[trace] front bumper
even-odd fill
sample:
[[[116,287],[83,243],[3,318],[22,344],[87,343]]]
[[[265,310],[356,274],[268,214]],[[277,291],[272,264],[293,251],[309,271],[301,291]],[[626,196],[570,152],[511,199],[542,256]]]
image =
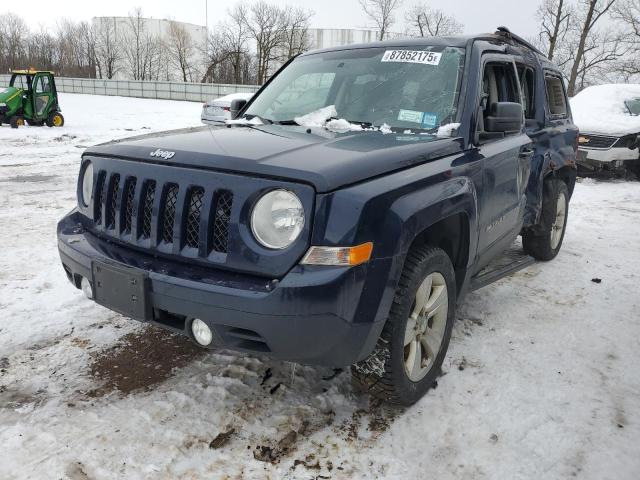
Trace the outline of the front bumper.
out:
[[[339,367],[350,365],[365,358],[373,349],[384,323],[380,314],[383,295],[365,286],[373,270],[377,276],[390,269],[390,260],[382,259],[352,268],[310,267],[296,266],[280,280],[272,280],[181,263],[165,261],[100,239],[83,229],[78,212],[74,211],[58,223],[58,247],[63,266],[71,282],[79,288],[82,277],[92,280],[92,262],[98,261],[146,270],[149,277],[149,300],[152,310],[153,323],[191,337],[190,320],[196,317],[206,322],[214,332],[214,346],[270,355],[279,359],[301,363]]]
[[[577,159],[577,162],[589,167],[599,168],[606,164],[610,167],[617,168],[623,167],[624,163],[628,161],[638,160],[640,157],[640,152],[638,148],[634,149],[624,148],[611,148],[602,150],[596,149],[579,148]]]

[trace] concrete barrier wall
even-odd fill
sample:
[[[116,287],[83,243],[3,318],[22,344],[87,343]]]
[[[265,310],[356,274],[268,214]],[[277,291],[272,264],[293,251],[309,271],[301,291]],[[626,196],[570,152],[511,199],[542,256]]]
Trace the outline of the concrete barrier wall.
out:
[[[162,99],[201,102],[233,93],[255,93],[260,87],[251,85],[215,84],[151,81],[111,80],[56,77],[56,85],[59,92],[132,97],[156,99]],[[0,75],[0,87],[8,86],[10,75]]]

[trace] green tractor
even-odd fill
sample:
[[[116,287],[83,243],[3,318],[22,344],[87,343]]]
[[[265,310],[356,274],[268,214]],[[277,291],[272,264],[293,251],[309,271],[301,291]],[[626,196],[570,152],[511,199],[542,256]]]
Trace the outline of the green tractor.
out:
[[[9,87],[0,90],[0,125],[7,122],[14,129],[27,123],[34,126],[41,126],[45,124],[50,127],[62,127],[64,123],[64,118],[60,111],[54,77],[54,73],[49,71],[29,70],[13,70]]]

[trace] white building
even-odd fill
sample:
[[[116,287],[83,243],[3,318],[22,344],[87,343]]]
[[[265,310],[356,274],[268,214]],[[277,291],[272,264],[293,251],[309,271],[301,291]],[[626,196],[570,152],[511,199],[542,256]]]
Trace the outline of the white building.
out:
[[[308,35],[313,49],[318,49],[329,48],[359,43],[366,43],[373,42],[378,40],[379,32],[373,30],[359,29],[321,29],[313,28],[308,30]]]
[[[170,42],[172,24],[187,33],[193,45],[193,53],[188,63],[194,66],[190,81],[199,82],[203,63],[202,52],[206,51],[207,39],[207,30],[205,26],[163,19],[143,18],[141,28],[143,34],[161,42],[166,50]],[[93,17],[92,22],[94,28],[108,25],[120,45],[121,51],[125,48],[122,42],[132,42],[132,22],[136,19],[128,17]],[[159,80],[169,80],[182,81],[182,73],[179,68],[170,61],[165,51],[157,63]],[[114,79],[132,79],[131,73],[126,68],[125,55],[121,52],[120,68]]]

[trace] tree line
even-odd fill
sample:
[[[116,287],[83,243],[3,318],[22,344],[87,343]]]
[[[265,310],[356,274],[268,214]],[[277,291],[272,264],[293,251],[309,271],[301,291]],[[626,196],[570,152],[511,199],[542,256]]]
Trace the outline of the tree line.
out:
[[[541,0],[534,19],[539,34],[529,39],[541,52],[560,67],[566,77],[569,96],[574,95],[589,85],[601,83],[634,81],[640,74],[640,0]],[[458,34],[464,29],[455,18],[429,6],[426,1],[408,9],[405,15],[405,34],[422,36]],[[396,14],[405,0],[359,0],[364,12],[377,26],[381,39],[386,37],[396,23]]]
[[[30,30],[23,18],[11,13],[0,16],[0,72],[27,66],[53,70],[61,76],[111,78],[117,75],[137,80],[175,80],[191,82],[262,84],[288,59],[311,48],[313,44],[309,35],[313,12],[299,7],[273,5],[266,0],[240,2],[226,11],[226,20],[212,27],[205,40],[198,42],[180,22],[168,21],[168,31],[161,35],[150,30],[141,8],[134,8],[124,20],[117,22],[112,18],[98,18],[91,22],[59,21],[53,29]],[[570,96],[593,83],[631,80],[640,74],[640,0],[541,0],[534,19],[538,35],[528,39],[549,58],[558,64],[565,74]],[[404,6],[405,0],[359,0],[364,16],[377,32],[379,38],[453,35],[462,33],[464,26],[452,15],[431,7],[427,0]],[[405,6],[403,18],[398,18],[400,9]]]

